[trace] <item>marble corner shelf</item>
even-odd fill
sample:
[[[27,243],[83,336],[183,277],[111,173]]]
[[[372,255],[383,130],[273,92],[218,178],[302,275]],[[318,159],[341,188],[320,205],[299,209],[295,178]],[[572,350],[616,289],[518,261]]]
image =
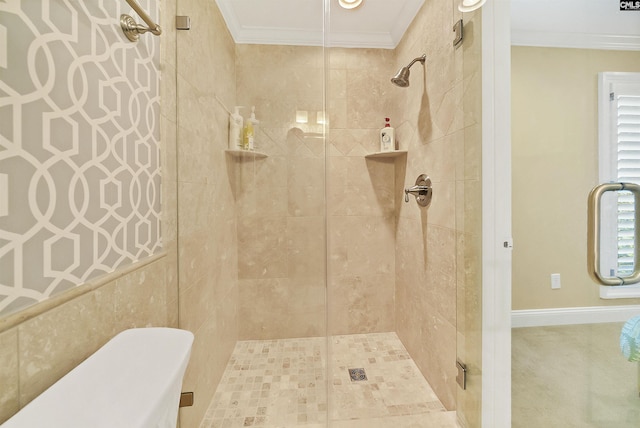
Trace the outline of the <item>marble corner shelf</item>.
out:
[[[233,157],[242,159],[243,158],[264,158],[268,157],[268,155],[264,153],[258,151],[240,150],[234,150],[228,149],[224,151],[229,154]]]
[[[371,153],[367,155],[365,155],[365,158],[393,158],[401,156],[407,154],[407,150],[393,150],[395,151],[377,152]]]

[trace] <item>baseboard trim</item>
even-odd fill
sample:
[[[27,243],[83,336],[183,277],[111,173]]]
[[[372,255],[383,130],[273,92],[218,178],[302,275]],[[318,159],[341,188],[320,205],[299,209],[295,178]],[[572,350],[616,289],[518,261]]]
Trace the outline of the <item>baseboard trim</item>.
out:
[[[511,317],[512,323],[512,328],[546,326],[599,323],[616,322],[623,322],[635,316],[640,315],[640,305],[628,305],[624,306],[609,306],[566,308],[543,309],[537,310],[514,310]]]

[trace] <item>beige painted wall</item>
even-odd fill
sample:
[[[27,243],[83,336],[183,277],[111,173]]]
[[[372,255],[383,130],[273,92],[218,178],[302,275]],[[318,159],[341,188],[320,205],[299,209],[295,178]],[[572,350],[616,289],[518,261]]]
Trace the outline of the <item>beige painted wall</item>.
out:
[[[598,183],[597,134],[597,73],[603,71],[640,71],[640,53],[634,52],[550,48],[512,47],[512,160],[513,182],[513,310],[631,304],[638,304],[637,299],[600,300],[598,288],[589,277],[586,270],[586,202],[589,191]],[[550,286],[550,276],[553,272],[561,274],[562,289],[552,290]]]

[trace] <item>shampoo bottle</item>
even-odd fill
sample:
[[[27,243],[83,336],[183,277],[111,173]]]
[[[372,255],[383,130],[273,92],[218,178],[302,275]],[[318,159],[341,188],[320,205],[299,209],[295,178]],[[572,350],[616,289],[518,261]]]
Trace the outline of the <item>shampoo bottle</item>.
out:
[[[256,137],[258,129],[259,123],[255,116],[255,106],[252,106],[251,114],[249,119],[247,120],[247,124],[245,128],[246,143],[247,149],[252,151],[255,150],[256,144]]]
[[[380,151],[382,152],[395,151],[395,130],[391,127],[389,122],[390,120],[389,118],[385,118],[385,127],[380,130]]]
[[[229,133],[229,137],[228,146],[230,150],[242,150],[242,141],[243,119],[239,111],[241,107],[240,106],[236,106],[233,113],[230,116]]]
[[[243,130],[242,145],[243,150],[253,150],[254,138],[254,130],[253,125],[251,121],[247,120]]]

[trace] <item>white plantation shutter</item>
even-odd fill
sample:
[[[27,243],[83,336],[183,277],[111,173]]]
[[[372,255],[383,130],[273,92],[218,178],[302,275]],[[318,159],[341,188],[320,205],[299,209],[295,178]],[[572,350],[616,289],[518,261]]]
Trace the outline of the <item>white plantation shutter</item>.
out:
[[[640,73],[601,73],[599,91],[600,104],[599,109],[600,143],[600,182],[628,182],[640,184]],[[635,247],[634,236],[634,199],[630,192],[615,192],[607,212],[603,212],[602,225],[602,247],[601,256],[602,260],[601,271],[607,276],[628,276],[634,271],[633,263]]]
[[[634,94],[631,88],[622,88],[614,87],[613,98],[616,119],[617,161],[617,181],[624,182],[630,182],[640,184],[640,89]],[[617,270],[619,276],[628,276],[634,271],[633,260],[635,243],[634,238],[634,197],[628,192],[622,192],[618,194],[617,243]]]

